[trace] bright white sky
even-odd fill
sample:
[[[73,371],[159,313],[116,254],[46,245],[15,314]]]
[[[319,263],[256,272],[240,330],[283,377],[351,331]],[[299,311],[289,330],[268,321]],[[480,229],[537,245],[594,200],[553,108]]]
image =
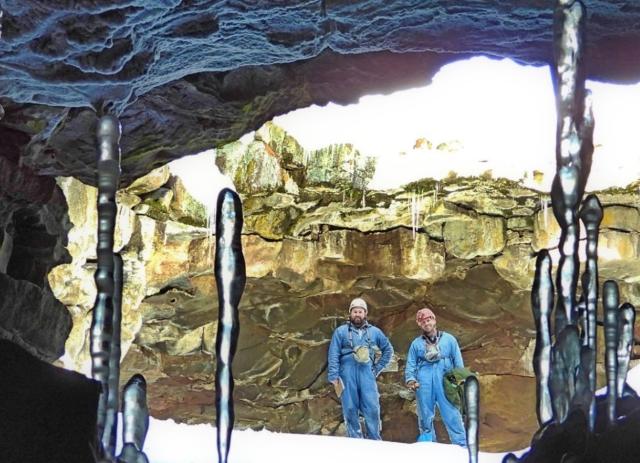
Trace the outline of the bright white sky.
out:
[[[276,433],[265,431],[256,432],[248,430],[233,432],[229,462],[234,463],[329,463],[338,463],[356,461],[371,463],[387,463],[396,461],[411,462],[433,462],[468,463],[468,454],[466,450],[456,446],[434,443],[416,443],[410,444],[376,441],[369,441],[340,437]],[[217,462],[216,451],[216,432],[214,427],[207,425],[195,425],[177,424],[171,420],[164,421],[152,419],[144,448],[151,463],[210,463]],[[628,384],[640,393],[640,367],[635,367],[628,372],[627,379]],[[504,454],[480,453],[479,463],[501,463]],[[599,393],[605,393],[604,388]]]
[[[431,86],[397,92],[389,96],[377,95],[363,97],[358,104],[343,106],[330,104],[325,107],[312,106],[275,118],[274,122],[283,127],[307,149],[317,149],[330,143],[351,142],[362,152],[379,158],[376,175],[369,187],[374,189],[394,187],[424,177],[442,178],[452,170],[461,175],[477,175],[491,168],[493,175],[518,180],[535,169],[545,172],[545,183],[536,187],[548,191],[555,171],[555,103],[549,67],[521,66],[509,60],[492,60],[482,56],[444,66],[434,77]],[[640,85],[624,86],[587,82],[593,93],[596,124],[594,143],[602,146],[596,149],[588,188],[594,190],[615,184],[625,185],[640,177],[640,137],[637,125],[640,114]],[[456,152],[444,152],[434,149],[438,144],[454,140],[460,141],[463,148]],[[423,137],[433,142],[433,150],[413,149],[416,139]]]
[[[555,109],[549,69],[545,67],[520,66],[509,60],[494,60],[478,57],[444,66],[435,76],[431,85],[385,95],[364,96],[357,104],[345,106],[330,104],[324,107],[312,106],[277,117],[273,120],[297,139],[305,149],[313,150],[335,143],[352,143],[364,154],[378,157],[377,172],[369,188],[376,189],[392,188],[424,177],[441,178],[454,171],[461,175],[477,175],[491,169],[495,178],[501,176],[518,180],[528,173],[525,184],[547,192],[555,171]],[[625,86],[588,82],[587,87],[592,89],[596,122],[594,140],[597,146],[588,186],[589,191],[612,186],[625,186],[640,177],[640,130],[636,126],[640,116],[640,84]],[[196,197],[205,198],[215,197],[220,175],[209,167],[213,164],[213,153],[207,152],[205,161],[199,156],[191,156],[171,163],[172,171],[185,179]],[[460,141],[461,149],[451,152],[436,150],[438,143]],[[413,149],[417,139],[424,137],[433,143],[433,149]],[[535,169],[546,173],[542,184],[533,184],[531,172]]]

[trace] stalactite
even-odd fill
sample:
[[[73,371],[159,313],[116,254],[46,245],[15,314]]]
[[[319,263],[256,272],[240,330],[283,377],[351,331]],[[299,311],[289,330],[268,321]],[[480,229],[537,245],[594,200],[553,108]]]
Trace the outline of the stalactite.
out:
[[[553,414],[549,389],[549,383],[551,352],[551,331],[550,320],[554,297],[554,291],[551,273],[551,260],[547,250],[541,250],[536,261],[536,271],[531,296],[531,302],[536,329],[536,341],[533,360],[533,366],[536,377],[536,411],[539,424],[542,425],[553,420]]]
[[[98,228],[97,251],[98,262],[95,278],[97,289],[97,295],[93,310],[90,347],[92,363],[92,376],[102,384],[102,390],[98,404],[97,427],[99,439],[104,442],[103,435],[105,428],[109,390],[109,371],[110,355],[113,339],[113,320],[114,268],[113,245],[117,208],[115,200],[115,194],[118,187],[120,171],[120,124],[114,116],[104,116],[99,120],[97,129],[98,151],[97,169],[98,173]]]
[[[598,273],[597,256],[599,228],[603,215],[602,207],[596,195],[587,195],[580,211],[580,218],[585,226],[586,234],[586,268],[582,278],[582,285],[585,307],[583,336],[587,347],[592,351],[590,355],[591,361],[588,368],[589,387],[593,394],[596,389],[596,373],[597,331],[596,327],[598,292]],[[589,422],[590,430],[593,431],[595,424],[595,400],[592,400],[589,409]]]
[[[582,61],[585,14],[584,6],[578,1],[559,0],[555,11],[554,26],[554,65],[552,71],[556,100],[557,117],[556,150],[557,172],[553,182],[551,194],[554,214],[562,229],[559,246],[560,252],[557,280],[558,297],[555,318],[555,332],[557,336],[567,324],[573,323],[576,316],[576,292],[579,265],[578,256],[579,229],[577,218],[577,208],[580,203],[590,168],[593,148],[592,138],[593,126],[590,103],[584,88],[585,80],[584,68]]]
[[[470,376],[465,380],[464,387],[464,391],[466,410],[465,424],[467,439],[467,444],[469,455],[469,463],[478,463],[479,439],[478,440],[479,425],[479,382],[475,376]]]
[[[216,230],[215,275],[218,292],[218,327],[216,339],[216,411],[218,462],[227,463],[234,420],[233,392],[234,384],[232,366],[233,359],[236,349],[239,331],[238,307],[244,288],[246,279],[245,264],[242,252],[241,237],[243,222],[241,202],[237,194],[229,189],[223,189],[218,196],[216,212]]]
[[[605,339],[605,363],[607,386],[607,424],[612,427],[615,423],[616,417],[617,384],[618,370],[618,364],[617,349],[618,351],[619,297],[617,282],[608,279],[603,286],[604,329]]]
[[[109,362],[109,369],[108,392],[105,426],[102,441],[106,454],[114,456],[115,452],[117,433],[117,417],[119,409],[119,390],[121,345],[121,324],[123,277],[123,262],[120,254],[114,253],[114,280],[113,313],[112,321],[113,331]]]
[[[619,336],[617,354],[617,364],[618,369],[617,376],[617,397],[622,397],[623,395],[633,345],[635,316],[635,307],[629,303],[625,303],[620,307],[619,314]]]
[[[148,430],[149,422],[149,416],[146,397],[146,381],[142,375],[137,374],[132,376],[125,386],[123,394],[123,446],[122,451],[118,458],[119,463],[146,463],[149,461],[143,451],[145,438]]]

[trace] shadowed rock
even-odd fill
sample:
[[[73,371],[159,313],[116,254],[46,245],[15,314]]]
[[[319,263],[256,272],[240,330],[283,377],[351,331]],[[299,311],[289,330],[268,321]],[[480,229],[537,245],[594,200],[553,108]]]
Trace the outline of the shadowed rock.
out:
[[[96,427],[96,414],[100,384],[81,375],[59,368],[37,359],[15,344],[0,339],[0,428],[0,453],[3,462],[40,463],[66,463],[70,462],[95,463],[93,451],[97,444]]]

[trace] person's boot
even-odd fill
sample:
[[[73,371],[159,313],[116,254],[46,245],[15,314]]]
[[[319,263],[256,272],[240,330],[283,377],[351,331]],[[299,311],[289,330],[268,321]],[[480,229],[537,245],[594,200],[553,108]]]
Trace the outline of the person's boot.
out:
[[[417,442],[432,442],[433,440],[433,436],[431,432],[424,432],[419,435],[417,439]]]

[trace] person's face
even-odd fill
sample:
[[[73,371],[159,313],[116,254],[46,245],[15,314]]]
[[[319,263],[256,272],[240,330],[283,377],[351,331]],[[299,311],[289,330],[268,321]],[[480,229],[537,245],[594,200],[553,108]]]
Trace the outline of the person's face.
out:
[[[429,336],[433,335],[436,331],[436,321],[435,316],[427,315],[426,317],[422,318],[418,321],[418,324],[423,331]]]
[[[354,325],[358,326],[360,325],[365,321],[366,317],[366,312],[364,308],[356,307],[355,307],[351,309],[350,314],[350,320]]]

